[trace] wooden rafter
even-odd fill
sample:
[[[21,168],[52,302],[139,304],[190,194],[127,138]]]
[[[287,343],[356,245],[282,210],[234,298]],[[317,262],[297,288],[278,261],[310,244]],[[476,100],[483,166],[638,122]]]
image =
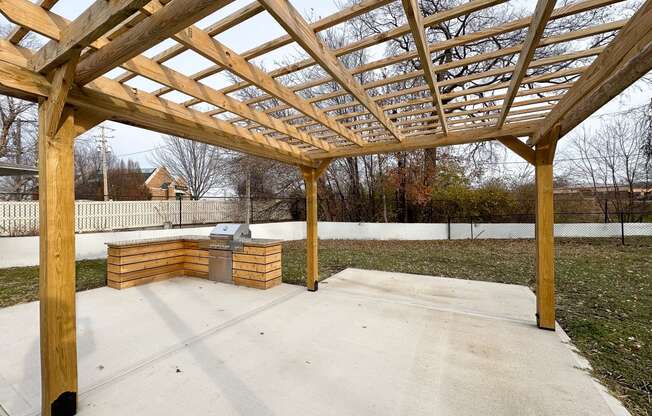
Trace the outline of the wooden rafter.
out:
[[[345,147],[341,147],[333,151],[326,153],[315,153],[313,159],[350,157],[381,153],[388,153],[400,151],[405,151],[446,146],[493,140],[506,136],[528,136],[537,128],[537,124],[527,123],[517,125],[507,125],[501,129],[497,129],[491,126],[487,127],[471,129],[464,131],[446,134],[441,133],[431,134],[424,134],[407,139],[402,142],[387,142],[376,144],[369,144],[363,148]]]
[[[265,10],[257,1],[251,3],[235,11],[235,12],[204,29],[204,30],[210,37],[214,37],[225,31],[234,27],[250,18],[255,16]],[[153,60],[161,64],[175,57],[188,50],[187,46],[180,44],[176,44],[152,57]],[[127,72],[116,79],[117,81],[123,83],[133,78],[137,75]],[[171,87],[166,87],[166,92],[174,91]],[[193,78],[196,82],[201,79]],[[156,95],[162,95],[165,93],[157,93]]]
[[[325,30],[360,15],[391,2],[395,0],[362,0],[360,2],[315,22],[310,25],[311,29],[317,32]],[[242,57],[247,60],[250,60],[268,53],[287,45],[292,44],[293,38],[286,34],[242,53]],[[215,65],[202,70],[191,76],[194,80],[200,80],[218,73],[225,68]],[[157,95],[162,95],[172,90],[166,88],[162,88],[154,93]],[[194,99],[183,104],[188,106],[198,103]],[[222,91],[225,93],[233,92],[242,88],[237,88],[232,91]],[[238,86],[244,85],[246,81],[239,83]],[[234,19],[238,14],[237,12],[232,15]],[[161,54],[166,54],[166,50]],[[257,1],[258,6],[262,7]],[[274,76],[271,72],[270,75]]]
[[[310,166],[313,162],[300,150],[292,145],[263,136],[210,117],[202,113],[141,91],[135,91],[114,81],[104,78],[99,78],[84,88],[74,87],[68,97],[68,103],[106,115],[110,119],[146,128],[163,133],[185,137],[293,164],[302,164]],[[43,76],[30,70],[27,66],[31,53],[6,41],[0,41],[0,91],[21,98],[36,100],[40,97],[48,97],[51,87],[50,82]]]
[[[293,6],[289,2],[280,0],[260,0],[267,10],[304,50],[347,91],[373,114],[394,137],[398,142],[402,139],[400,134],[391,122],[348,71],[323,41],[317,37],[308,24]]]
[[[247,4],[201,30],[193,23],[228,4],[230,0],[131,0],[97,1],[72,23],[48,11],[54,1],[0,0],[0,11],[19,27],[18,32],[36,31],[52,40],[35,55],[20,48],[0,47],[0,60],[14,64],[17,56],[28,64],[20,66],[20,74],[32,78],[29,68],[46,72],[83,49],[68,102],[77,102],[87,112],[91,103],[80,96],[97,96],[103,116],[151,128],[153,124],[142,115],[155,114],[154,121],[171,114],[175,116],[155,128],[159,131],[186,131],[186,135],[269,156],[277,153],[285,160],[308,166],[329,155],[362,154],[401,148],[396,139],[410,138],[406,150],[419,144],[432,145],[425,137],[434,137],[437,145],[472,140],[465,135],[476,129],[483,132],[480,140],[489,140],[488,131],[496,137],[507,137],[526,128],[535,142],[564,107],[579,106],[580,111],[564,112],[561,118],[568,129],[581,121],[599,104],[636,79],[649,65],[649,44],[645,28],[628,37],[638,43],[630,49],[610,45],[611,59],[603,46],[532,61],[536,48],[618,30],[626,24],[622,20],[542,38],[546,21],[566,17],[612,4],[622,0],[584,0],[553,10],[554,0],[540,0],[534,15],[428,45],[424,29],[504,2],[508,0],[473,0],[423,18],[415,0],[402,0],[408,23],[330,51],[316,33],[389,3],[393,0],[365,0],[309,25],[286,0],[264,0]],[[239,54],[211,38],[246,21],[266,9],[286,30],[287,34]],[[434,66],[429,55],[530,27],[524,43]],[[337,58],[409,33],[415,38],[416,50],[390,56],[347,70]],[[267,73],[247,61],[295,41],[312,57]],[[436,82],[438,73],[519,53],[518,64]],[[353,76],[417,58],[424,63],[421,70],[395,75],[360,85]],[[214,64],[194,75],[186,75],[163,64],[189,49],[210,60]],[[287,88],[274,78],[317,64],[329,75]],[[226,68],[243,80],[218,90],[197,81]],[[151,95],[119,84],[140,75],[164,86]],[[0,89],[22,97],[35,99],[14,74],[0,81]],[[297,94],[333,80],[342,86],[341,90],[304,99]],[[242,102],[228,95],[252,84],[267,94]],[[169,37],[179,43],[150,58],[140,55],[144,50]],[[376,95],[379,89],[405,82],[423,76],[427,84]],[[173,90],[193,97],[180,105],[156,96]],[[511,82],[496,82],[476,88],[465,84],[491,77],[499,78],[512,72]],[[526,77],[527,68],[548,68],[561,63],[569,68]],[[127,71],[114,81],[100,77],[105,71],[119,66]],[[129,115],[124,107],[111,116],[110,106],[135,105],[144,114]],[[276,98],[285,104],[258,111],[251,106]],[[324,101],[350,95],[353,100],[325,107]],[[589,67],[576,66],[574,62],[597,55],[598,59]],[[204,102],[217,108],[203,113],[190,106]],[[596,70],[598,62],[606,63],[612,72]],[[635,18],[641,23],[650,17],[639,10]],[[457,87],[448,93],[439,93],[439,87]],[[225,112],[236,115],[227,119],[214,117]],[[558,85],[533,85],[557,80]],[[526,97],[548,92],[552,95]],[[79,88],[94,78],[87,88]],[[571,81],[581,75],[578,84]],[[518,89],[528,83],[530,89]],[[278,113],[290,109],[290,115]],[[495,130],[488,129],[494,120]],[[4,67],[1,75],[11,68]]]
[[[410,117],[432,112],[428,108],[402,112],[389,116],[394,120],[398,120],[394,123],[399,128],[406,125],[417,122],[432,121],[438,121],[439,117],[427,117],[411,118]],[[500,110],[501,106],[497,105],[493,105],[462,111],[450,112],[445,115],[448,120],[462,116],[476,116],[483,113]],[[519,101],[514,103],[514,107],[522,106],[526,106],[539,103],[546,103],[559,101],[563,95],[556,95]],[[349,122],[342,123],[346,126],[354,126],[362,124],[370,124],[365,120],[356,120]],[[356,129],[357,132],[379,128],[375,124],[374,126],[358,129]],[[325,131],[323,128],[311,130],[311,134],[313,134]],[[399,121],[399,119],[408,117],[409,119],[405,121]],[[337,118],[347,118],[346,114]],[[263,135],[271,131],[262,131]],[[454,108],[450,104],[448,108]]]
[[[526,75],[527,70],[542,37],[544,30],[556,4],[556,0],[538,0],[537,4],[528,32],[523,48],[520,52],[519,56],[504,102],[502,111],[497,123],[497,127],[501,127],[504,123],[506,119],[516,94],[520,87],[523,79]]]
[[[433,53],[488,39],[492,37],[526,28],[531,24],[532,18],[527,17],[493,27],[429,45],[429,51]],[[429,16],[423,20],[426,26],[435,25],[444,21],[503,2],[505,1],[484,1],[472,1],[446,11]],[[563,18],[619,2],[624,0],[586,0],[555,9],[550,18],[551,20]],[[375,70],[417,57],[416,50],[384,58],[350,69],[353,75]],[[384,32],[376,36],[369,37],[350,45],[338,49],[333,51],[338,57],[367,47],[379,44],[391,38],[392,34],[387,36]],[[308,59],[280,68],[269,73],[273,77],[283,76],[306,68],[315,64],[315,60]],[[230,93],[249,86],[248,82],[244,81],[222,89],[223,93]],[[405,25],[401,27],[402,34],[409,32],[409,26]],[[332,78],[321,78],[322,83],[331,81]],[[191,100],[183,104],[189,106],[197,101]],[[510,53],[516,53],[519,49]],[[542,42],[541,46],[546,46]]]
[[[209,87],[201,84],[172,69],[163,66],[143,56],[138,56],[124,63],[122,67],[144,77],[164,85],[168,85],[188,95],[200,98],[204,101],[220,107],[248,119],[254,120],[259,124],[324,150],[330,150],[331,146],[325,141],[313,138],[295,127],[271,117],[263,112],[253,110],[244,104]],[[55,42],[60,41],[66,30],[67,20],[49,11],[34,9],[27,0],[14,0],[14,3],[31,10],[33,15],[37,16],[41,22],[38,26],[39,33],[45,34]],[[99,48],[109,43],[108,39],[101,37],[91,47]],[[59,21],[59,25],[53,23]]]
[[[576,84],[559,103],[543,123],[541,129],[528,141],[528,145],[535,145],[545,137],[549,137],[551,132],[556,126],[560,126],[560,131],[557,137],[563,136],[603,105],[652,69],[652,10],[652,0],[647,0],[630,20],[606,49],[592,64],[584,73]]]
[[[8,37],[9,41],[14,44],[19,44],[23,39],[29,33],[28,29],[22,26],[17,26]],[[39,0],[37,3],[38,6],[46,10],[48,10],[55,6],[58,0]]]
[[[605,47],[599,47],[564,55],[555,56],[535,61],[531,63],[530,68],[534,68],[567,61],[571,61],[597,55],[603,51]],[[463,82],[468,82],[487,77],[510,73],[515,68],[512,66],[478,73],[443,81],[441,85],[445,86]],[[324,111],[340,110],[344,108],[349,108],[355,105],[348,103],[331,107],[325,107]],[[387,106],[381,107],[385,110],[392,109],[398,109],[416,104],[413,102],[408,102],[404,105],[392,106]],[[343,118],[364,115],[369,113],[361,110],[360,112],[348,113],[342,116]],[[433,101],[428,99],[420,99],[418,104],[424,104]],[[299,124],[302,126],[310,125],[315,123],[310,122]],[[290,116],[288,120],[299,118],[298,116]],[[275,109],[270,109],[265,111],[270,114]],[[362,84],[366,89],[370,84]],[[507,95],[501,95],[501,99],[505,99]],[[424,112],[433,111],[430,109],[425,109]],[[388,116],[392,119],[396,114]],[[446,103],[443,108],[448,108]],[[448,95],[444,94],[445,97],[451,97]],[[518,90],[516,94],[518,97]]]
[[[183,1],[175,0],[163,7],[158,0],[152,0],[152,3],[157,3],[160,9],[156,12],[138,23],[130,30],[91,54],[86,55],[79,63],[75,79],[78,85],[83,85],[100,76],[143,52],[172,35],[186,28],[190,25],[231,3],[234,0],[187,0]]]
[[[438,84],[433,66],[423,22],[423,17],[416,0],[402,0],[403,6],[419,56],[423,75],[430,89],[430,92],[433,99],[433,104],[437,111],[439,117],[441,129],[444,133],[448,133],[448,129]]]
[[[474,0],[430,16],[424,19],[424,26],[434,26],[445,21],[498,4],[506,2],[508,0]],[[366,38],[335,50],[332,52],[338,57],[346,55],[365,48],[380,44],[396,37],[409,33],[410,27],[406,24],[389,32],[385,32],[372,36]],[[307,68],[316,64],[314,59],[309,58],[275,70],[269,73],[273,77],[283,76]],[[232,92],[244,88],[249,85],[245,82],[241,82],[230,87],[228,92]],[[355,68],[351,68],[350,71],[353,75],[363,72],[362,68],[368,68],[368,64]],[[409,52],[411,58],[417,56],[416,52]],[[333,80],[329,77],[328,81]]]
[[[619,21],[598,25],[588,28],[542,39],[539,44],[540,47],[566,42],[620,29],[625,24],[626,20]],[[434,68],[436,72],[446,71],[466,65],[471,65],[517,53],[523,48],[523,44],[508,48],[502,48],[496,51],[479,54],[466,58],[439,65]],[[407,73],[363,84],[363,88],[368,89],[382,87],[392,83],[407,80],[421,76],[422,71],[414,71]],[[530,68],[561,62],[563,56],[567,55],[568,59],[585,57],[589,51],[593,51],[597,54],[603,50],[600,48],[593,48],[588,51],[581,51],[571,54],[546,58],[531,62]],[[514,71],[515,67],[507,67],[493,70],[495,72],[482,72],[467,76],[466,81]],[[314,87],[330,81],[330,78],[326,77],[298,85],[292,88],[295,93],[308,88]],[[336,92],[328,94],[317,95],[311,102],[316,102],[340,96],[343,92]],[[260,96],[246,101],[248,105],[271,99],[270,95]],[[460,82],[460,78],[454,78],[449,80],[444,80],[439,86]],[[341,105],[339,109],[347,108],[360,105],[356,103],[346,103]],[[269,108],[266,112],[273,112],[283,109],[283,106]],[[359,67],[353,71],[360,71]],[[211,114],[218,114],[218,110]]]
[[[233,73],[241,78],[249,80],[261,89],[274,95],[299,111],[326,126],[330,129],[358,146],[363,146],[364,142],[351,131],[343,127],[304,100],[299,97],[289,89],[270,77],[261,69],[247,61],[241,56],[212,38],[199,28],[193,26],[173,36],[175,40],[210,60],[228,68]],[[161,10],[151,2],[148,6],[148,12],[156,13]]]
[[[89,45],[108,31],[138,10],[150,0],[119,0],[107,3],[106,0],[96,0],[93,4],[71,23],[70,23],[57,41],[52,40],[42,47],[31,59],[30,65],[35,71],[46,73],[68,59],[75,54],[79,54],[82,49]]]

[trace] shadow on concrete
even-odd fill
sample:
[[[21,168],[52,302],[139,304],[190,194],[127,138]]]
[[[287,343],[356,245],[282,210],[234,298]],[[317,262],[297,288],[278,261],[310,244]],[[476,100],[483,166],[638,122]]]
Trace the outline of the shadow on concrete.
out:
[[[240,379],[212,349],[207,348],[204,342],[205,336],[192,342],[187,343],[187,350],[192,354],[202,371],[210,377],[215,385],[224,396],[240,414],[254,414],[258,416],[273,416],[274,412]],[[141,288],[144,297],[159,314],[169,327],[173,330],[183,329],[183,332],[192,332],[191,328],[163,301],[159,298],[157,294],[145,285]]]

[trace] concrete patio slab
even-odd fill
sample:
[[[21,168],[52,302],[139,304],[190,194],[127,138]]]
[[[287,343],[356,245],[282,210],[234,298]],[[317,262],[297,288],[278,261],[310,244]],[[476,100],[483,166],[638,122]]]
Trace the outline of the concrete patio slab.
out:
[[[120,291],[104,288],[78,293],[79,414],[84,415],[476,415],[608,415],[628,413],[591,378],[569,346],[564,333],[538,330],[534,322],[535,297],[527,288],[520,286],[351,269],[346,270],[322,282],[317,294],[295,286],[284,285],[265,291],[221,284],[193,278],[177,278]],[[40,398],[38,324],[38,302],[0,309],[0,403],[9,416],[38,414]]]

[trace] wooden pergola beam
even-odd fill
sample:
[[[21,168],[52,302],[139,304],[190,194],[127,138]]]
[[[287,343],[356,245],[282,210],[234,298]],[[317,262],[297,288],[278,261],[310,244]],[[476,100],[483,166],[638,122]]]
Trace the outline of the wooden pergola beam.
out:
[[[23,39],[29,33],[29,29],[19,25],[19,26],[15,28],[12,32],[7,38],[11,43],[15,44],[19,44]],[[51,9],[59,0],[39,0],[36,5],[46,10]]]
[[[420,59],[423,76],[429,86],[431,95],[433,99],[433,105],[437,110],[441,128],[444,133],[448,133],[448,128],[438,84],[429,49],[423,21],[423,17],[416,0],[402,0],[403,6]]]
[[[139,55],[124,63],[122,67],[134,73],[164,85],[168,85],[179,91],[244,117],[255,121],[259,124],[324,150],[329,151],[332,146],[326,141],[314,138],[293,126],[272,117],[261,111],[256,111],[241,102],[223,94],[208,86],[199,83],[172,69],[165,67],[146,57]],[[64,28],[67,20],[49,11],[35,8],[26,0],[13,0],[13,5],[29,10],[39,23],[32,23],[31,27],[48,36],[55,42],[60,40],[68,30]],[[101,37],[91,45],[95,48],[100,48],[110,42],[106,37]]]
[[[362,146],[366,144],[351,131],[345,128],[327,116],[319,110],[295,94],[289,89],[270,77],[261,69],[245,60],[242,56],[216,41],[199,28],[193,26],[176,34],[173,38],[190,49],[200,54],[207,59],[229,68],[229,71],[242,78],[248,80],[261,89],[277,97],[312,119],[317,121],[358,146]],[[151,2],[146,8],[149,13],[159,13],[160,8]]]
[[[463,101],[450,102],[444,105],[444,109],[458,108],[467,105],[482,103],[490,101],[499,101],[505,98],[504,94],[488,96],[484,93],[506,88],[507,83],[499,83],[450,93],[441,95],[443,99],[452,99],[467,95],[476,94],[483,94],[482,98]],[[570,69],[526,78],[524,81],[530,83],[548,81],[555,78],[577,75],[581,74],[583,68],[572,68]],[[554,91],[568,88],[573,83],[566,83],[532,89],[522,90],[517,93],[517,96],[521,96],[535,94],[548,91]],[[393,109],[395,110],[429,102],[429,99],[418,99],[409,101],[404,104],[392,104],[381,107],[385,111]],[[418,87],[410,91],[397,92],[396,96],[413,92],[421,91],[425,87]],[[389,116],[392,119],[397,119],[407,114],[407,112],[399,112]],[[414,114],[431,112],[430,108],[426,109],[415,110]],[[331,111],[337,109],[342,106],[335,106],[331,107],[326,107],[324,111]],[[357,113],[351,113],[351,117],[365,115],[368,113],[362,112]],[[377,101],[390,97],[392,95],[388,93],[385,97],[377,97]],[[311,125],[312,123],[296,124],[301,127]],[[347,118],[349,114],[337,118]],[[286,118],[283,120],[289,120],[293,118]]]
[[[318,20],[309,26],[316,32],[322,31],[389,3],[395,0],[363,0],[331,15]],[[268,53],[294,42],[290,36],[286,34],[277,38],[255,47],[244,52],[240,55],[246,60],[250,60]],[[224,69],[222,66],[216,65],[203,69],[190,77],[196,80],[200,80],[218,73]],[[170,89],[164,87],[155,92],[155,95],[159,96],[171,91]],[[166,57],[168,52],[173,50],[173,47],[159,54],[162,57]],[[262,7],[256,0],[256,5]],[[123,82],[122,77],[117,80]],[[197,103],[185,104],[189,106]],[[209,30],[205,29],[206,32],[210,34]],[[235,91],[226,91],[226,93]],[[232,15],[235,17],[236,13]]]
[[[176,135],[267,158],[278,160],[288,164],[312,166],[315,162],[295,146],[235,126],[172,102],[141,91],[136,91],[129,87],[105,78],[99,78],[84,88],[74,87],[67,97],[68,104],[104,114],[107,119],[134,125],[163,133]],[[0,44],[0,92],[17,97],[35,101],[49,96],[51,87],[50,82],[43,76],[26,68],[28,60],[32,55],[29,51],[2,40]]]
[[[429,16],[424,19],[424,26],[434,26],[445,21],[495,5],[506,2],[508,0],[473,0],[450,9]],[[395,29],[400,30],[400,34],[393,30],[374,35],[332,51],[337,58],[365,48],[380,44],[391,39],[405,34],[411,30],[407,24]],[[274,77],[284,76],[309,67],[316,64],[314,59],[309,58],[288,66],[271,71],[269,74]],[[384,60],[382,60],[363,65],[359,68],[351,68],[350,72],[355,75],[361,72],[365,72],[367,67]],[[247,83],[243,82],[234,85],[229,92],[232,92],[247,87]],[[416,52],[408,52],[410,58],[417,56]]]
[[[469,110],[447,113],[446,118],[453,121],[448,124],[456,123],[455,118],[462,116],[470,116],[475,119],[481,119],[488,118],[497,119],[500,114],[482,115],[480,114],[491,112],[496,110],[500,110],[501,106],[495,105]],[[538,98],[525,100],[513,103],[515,107],[526,106],[539,103],[553,103],[559,101],[563,95],[558,95]],[[434,116],[428,117],[414,117],[401,121],[396,121],[395,125],[402,130],[401,126],[403,126],[430,121],[438,121],[438,117]],[[346,126],[354,126],[362,124],[369,124],[366,127],[355,129],[358,132],[379,128],[376,124],[372,125],[365,120],[356,120],[356,121],[341,123]],[[429,108],[410,111],[405,111],[403,115],[397,115],[392,118],[396,119],[418,115],[431,112]],[[533,107],[527,109],[514,111],[512,114],[517,114],[538,111],[542,111],[540,107]],[[321,129],[311,130],[313,136],[317,133],[325,131]],[[269,131],[262,131],[263,135],[269,133]],[[436,124],[431,124],[432,127],[436,127]],[[547,105],[546,109],[552,108]]]
[[[327,72],[347,91],[365,107],[385,127],[396,140],[401,141],[402,137],[395,127],[373,100],[369,96],[323,41],[316,36],[314,32],[300,14],[289,2],[280,0],[260,0],[267,10],[296,42]]]
[[[79,54],[82,49],[88,46],[111,29],[145,5],[150,0],[117,0],[109,2],[105,0],[97,0],[72,22],[68,26],[57,41],[51,40],[33,55],[29,65],[37,72],[46,73],[75,54]]]
[[[556,0],[538,0],[534,14],[532,17],[528,33],[512,76],[500,116],[496,125],[499,129],[504,124],[514,99],[528,70],[531,61],[539,44],[548,21],[555,7]]]
[[[538,132],[528,141],[528,145],[535,145],[550,133],[555,126],[560,125],[559,137],[562,137],[603,105],[652,69],[652,4],[652,0],[647,0],[639,9],[613,40],[584,73],[580,79],[559,103],[545,120]]]
[[[159,10],[138,23],[131,29],[98,50],[83,57],[78,66],[75,80],[78,85],[84,85],[97,78],[176,33],[185,29],[196,21],[205,17],[234,1],[232,0],[174,0],[164,6],[160,4],[159,0],[151,0],[160,6]]]
[[[552,58],[545,58],[539,61],[533,62],[531,67],[557,62],[561,62],[569,60],[580,59],[587,56],[597,55],[604,48],[596,48],[589,50]],[[419,104],[425,104],[432,101],[425,98],[407,102],[403,105],[396,105],[380,106],[385,111],[391,109],[398,110]],[[492,76],[503,73],[508,73],[512,67],[499,69],[459,78],[472,80],[488,76]],[[347,113],[340,116],[333,116],[335,120],[357,117],[369,114],[363,110],[359,112]],[[350,108],[352,104],[345,104],[331,107],[325,107],[323,111],[329,111],[338,110],[344,108]],[[483,97],[484,101],[500,101],[506,98],[505,94],[495,96]],[[456,108],[466,105],[462,102],[456,102],[443,105],[443,109]],[[388,116],[392,120],[402,117],[409,114],[405,112],[397,112]],[[315,124],[309,121],[305,123],[297,123],[296,126],[305,127]],[[516,96],[528,95],[529,90],[519,91],[516,92]],[[418,110],[418,113],[432,112],[432,108],[423,108]],[[292,120],[300,117],[295,116],[291,116],[282,120],[287,121]],[[442,97],[451,98],[455,98],[450,94],[443,94]],[[554,76],[554,71],[545,75],[549,77]],[[441,85],[450,85],[447,79]],[[235,120],[228,120],[231,122],[237,121]],[[450,114],[446,114],[447,119]],[[472,102],[477,100],[468,100]],[[533,94],[538,92],[530,92]],[[270,113],[270,111],[265,112]]]
[[[497,139],[504,145],[529,163],[533,165],[535,164],[535,151],[533,150],[523,142],[514,136],[507,136]]]
[[[532,22],[532,17],[526,17],[521,19],[516,20],[497,26],[464,35],[458,36],[448,40],[430,44],[429,49],[431,53],[442,51],[456,47],[488,39],[503,34],[512,32],[529,27]],[[613,4],[625,0],[585,0],[580,2],[561,7],[554,10],[549,20],[559,19]],[[356,68],[354,73],[363,72],[380,68],[411,59],[417,56],[417,52],[411,51],[396,55],[390,56]]]
[[[256,1],[253,2],[237,10],[229,15],[206,28],[204,30],[209,36],[214,37],[223,32],[234,27],[264,11],[264,8]],[[160,64],[162,64],[188,50],[186,46],[181,44],[177,44],[156,54],[151,59]],[[116,78],[116,81],[123,83],[135,77],[136,74],[127,72]],[[169,92],[174,90],[169,87],[163,87]],[[155,95],[159,96],[165,94],[157,92]],[[196,81],[199,79],[192,78]]]
[[[628,20],[619,20],[619,21],[598,25],[584,29],[570,32],[545,38],[540,41],[539,47],[570,41],[620,29]],[[442,64],[434,67],[435,72],[441,72],[467,65],[475,64],[481,62],[517,53],[522,49],[523,43],[512,47],[499,49],[495,51],[484,53]],[[402,80],[407,80],[421,76],[421,71],[414,71],[409,73],[383,79],[361,85],[366,89],[381,87]],[[291,87],[294,92],[298,92],[303,90],[321,85],[330,81],[330,77],[324,77]],[[245,101],[246,104],[253,104],[267,100],[272,99],[268,94]],[[530,69],[538,64],[545,65],[544,61],[550,59],[558,59],[562,56],[545,58],[530,63]],[[340,108],[346,108],[359,105],[358,103],[342,104]],[[269,113],[283,108],[279,107],[274,107],[265,111]],[[592,48],[596,53],[603,48]],[[193,100],[189,100],[183,105],[190,105]],[[579,51],[576,53],[585,53],[589,51]],[[319,96],[315,99],[320,100]],[[566,54],[567,57],[572,54]]]
[[[326,151],[332,150],[332,146],[327,141],[315,138],[291,125],[272,117],[261,111],[253,110],[245,104],[224,94],[220,93],[208,86],[201,84],[178,72],[157,63],[142,56],[138,56],[122,65],[123,67],[137,74],[157,82],[171,87],[176,90],[226,110],[293,138]]]
[[[603,51],[605,47],[597,47],[586,50],[574,52],[566,54],[544,58],[531,62],[529,68],[534,68],[558,63],[568,61],[572,61],[597,55]],[[513,66],[510,66],[486,71],[480,72],[461,77],[443,80],[439,84],[439,86],[448,86],[463,82],[470,82],[479,79],[505,74],[512,72],[516,68]],[[418,77],[411,72],[407,74],[368,83],[362,85],[365,90],[379,87],[401,80],[414,78]],[[357,103],[345,103],[322,108],[326,112],[361,106]],[[321,102],[344,94],[336,92],[327,94],[318,95],[309,100],[314,103]],[[284,109],[283,105],[264,110],[267,113],[273,113]],[[386,94],[372,97],[376,102],[392,96]],[[427,87],[416,87],[419,89],[410,91],[410,92],[425,91]],[[302,117],[294,115],[283,120],[290,120]],[[459,61],[467,61],[461,65],[472,63],[473,59]],[[220,112],[216,110],[210,112],[211,116]],[[369,114],[367,112],[358,112],[357,115]],[[501,84],[500,89],[505,88],[508,84]],[[451,95],[449,94],[442,94],[442,99]],[[245,102],[248,104],[258,100],[249,100]],[[545,76],[550,76],[556,72],[550,72]],[[424,104],[432,100],[423,99]],[[530,77],[521,82],[527,83]],[[383,106],[382,109],[387,111],[387,106]],[[515,96],[519,95],[518,89]],[[447,104],[442,107],[447,109]],[[311,123],[306,123],[302,125],[308,125]],[[561,72],[562,75],[568,72]],[[389,115],[390,119],[393,115]]]
[[[444,41],[430,44],[429,49],[431,53],[457,47],[466,44],[480,41],[503,34],[526,28],[531,24],[532,17],[524,17],[504,24],[457,37]],[[500,3],[505,1],[471,1],[446,11],[429,16],[424,19],[425,26],[434,25],[453,18]],[[559,19],[613,4],[625,0],[586,0],[555,9],[550,18],[552,20]],[[351,69],[350,72],[354,75],[378,69],[415,58],[418,54],[415,50],[397,55],[386,57]],[[383,32],[377,35],[367,38],[353,44],[345,46],[334,51],[337,57],[384,42],[392,36],[387,32]],[[297,63],[268,72],[270,76],[277,77],[289,74],[314,65],[315,61],[310,58]],[[248,82],[244,81],[222,89],[223,93],[230,93],[249,86]],[[402,30],[407,30],[402,34],[409,32],[409,26],[405,24]],[[184,103],[184,105],[193,105],[193,100]],[[332,79],[322,78],[323,82],[328,82]],[[371,42],[374,38],[376,42]]]
[[[406,151],[452,145],[464,144],[492,140],[496,140],[501,137],[508,136],[514,136],[521,137],[531,135],[538,127],[537,123],[523,123],[512,125],[508,123],[501,130],[494,127],[477,128],[456,132],[451,131],[448,135],[442,133],[421,135],[406,139],[399,143],[395,142],[375,143],[371,143],[363,148],[345,147],[339,147],[330,152],[312,152],[308,154],[314,159],[323,159],[349,157],[383,153]]]

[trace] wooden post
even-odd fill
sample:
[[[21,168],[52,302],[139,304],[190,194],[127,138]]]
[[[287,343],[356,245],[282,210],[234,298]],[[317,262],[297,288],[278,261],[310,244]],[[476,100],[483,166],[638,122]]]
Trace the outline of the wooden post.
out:
[[[317,291],[318,287],[318,212],[317,179],[315,169],[306,169],[303,173],[306,192],[306,218],[307,232],[306,237],[307,255],[306,284],[309,291]]]
[[[537,324],[539,328],[553,330],[555,329],[555,279],[554,250],[554,218],[553,195],[553,162],[557,138],[559,129],[555,129],[547,140],[535,147],[536,203],[536,225],[535,229],[536,243],[536,288],[537,310]]]
[[[328,159],[323,161],[318,168],[301,167],[305,185],[306,195],[306,219],[307,231],[306,235],[307,257],[306,281],[307,289],[314,292],[318,290],[319,271],[318,260],[318,204],[317,181],[319,177],[328,166],[332,160]]]
[[[76,63],[76,59],[53,71],[50,75],[52,86],[49,97],[39,103],[39,184],[40,258],[39,279],[42,416],[67,416],[76,414],[77,402],[77,364],[75,294],[76,290],[75,265],[74,153],[73,148],[76,131],[74,110],[65,104]]]

